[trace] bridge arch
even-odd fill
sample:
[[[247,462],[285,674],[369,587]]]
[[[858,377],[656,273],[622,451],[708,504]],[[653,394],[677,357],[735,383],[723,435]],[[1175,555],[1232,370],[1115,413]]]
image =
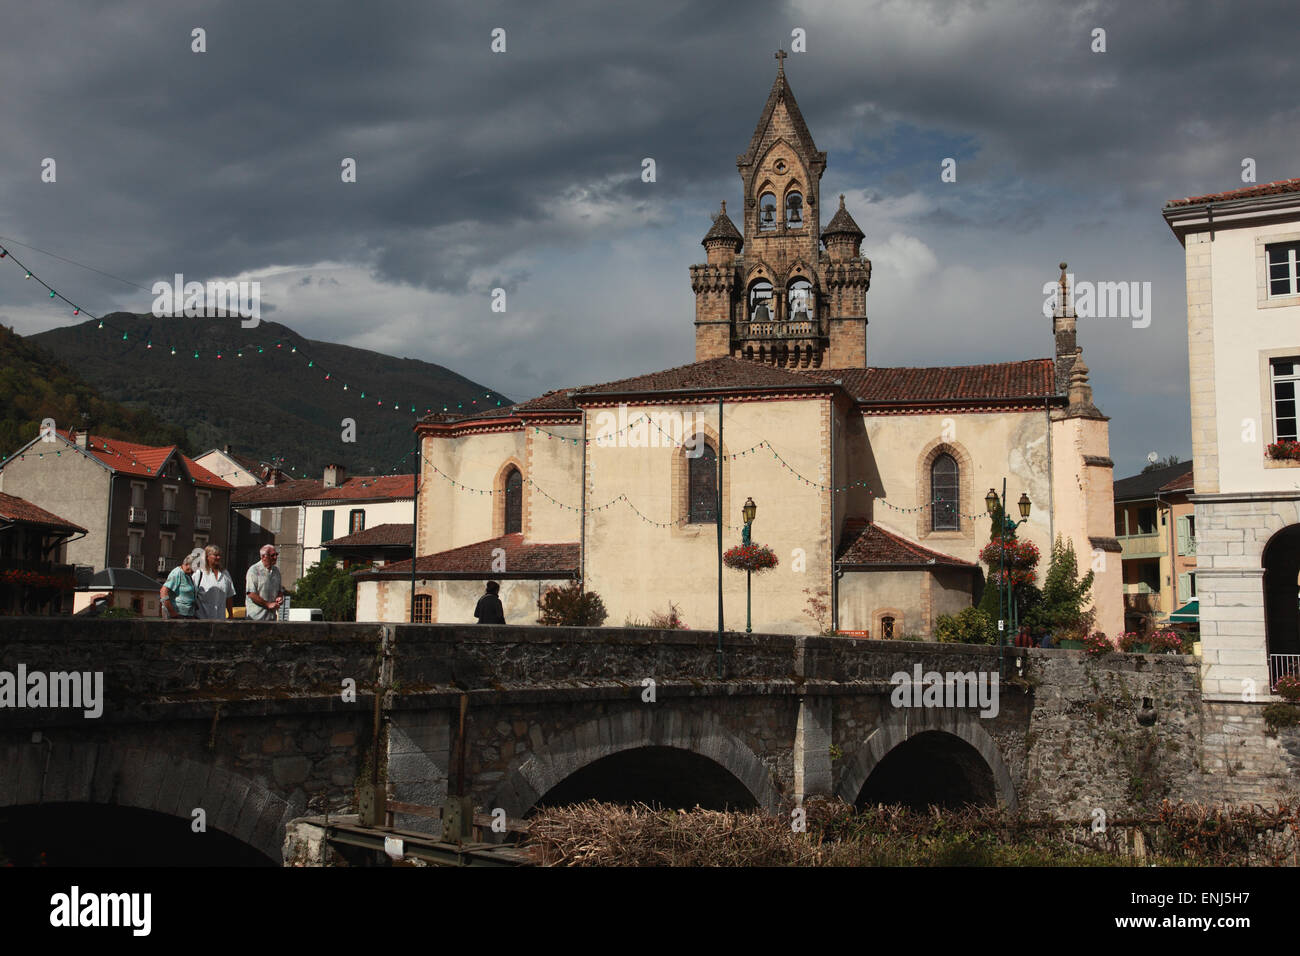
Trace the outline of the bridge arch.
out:
[[[36,805],[85,804],[136,808],[190,821],[195,807],[206,810],[206,828],[224,833],[253,848],[276,863],[281,863],[286,823],[305,812],[305,807],[288,801],[247,778],[218,767],[177,756],[133,748],[121,748],[106,742],[57,744],[47,740],[42,743],[11,744],[0,749],[0,762],[18,770],[8,785],[0,785],[0,808]]]
[[[856,805],[872,774],[892,755],[895,760],[921,750],[950,759],[979,758],[991,777],[989,785],[998,805],[1013,810],[1018,807],[1018,800],[1010,773],[992,737],[980,725],[979,719],[964,711],[945,708],[903,709],[895,711],[870,734],[851,756],[842,774],[837,793],[845,802]]]
[[[651,704],[642,710],[594,719],[549,739],[543,751],[524,755],[512,764],[494,796],[492,806],[504,808],[510,817],[524,817],[543,797],[570,778],[600,761],[619,755],[629,756],[632,751],[679,751],[707,761],[734,779],[760,809],[775,813],[781,803],[768,768],[747,745],[712,716],[656,711]]]

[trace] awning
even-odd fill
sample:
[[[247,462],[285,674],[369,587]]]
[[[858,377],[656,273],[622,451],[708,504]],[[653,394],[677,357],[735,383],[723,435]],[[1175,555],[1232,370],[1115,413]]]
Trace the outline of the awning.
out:
[[[1169,616],[1170,623],[1179,622],[1198,622],[1199,618],[1199,599],[1193,599]]]

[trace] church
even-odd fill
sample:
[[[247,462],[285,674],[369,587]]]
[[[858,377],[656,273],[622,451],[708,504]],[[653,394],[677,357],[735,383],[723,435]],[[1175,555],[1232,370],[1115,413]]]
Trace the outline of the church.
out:
[[[1008,509],[1025,494],[1032,506],[1018,536],[1039,546],[1039,584],[1056,535],[1072,542],[1082,570],[1093,567],[1096,627],[1115,637],[1122,631],[1121,563],[1114,528],[1108,419],[1095,407],[1064,282],[1052,317],[1053,357],[982,365],[905,368],[868,365],[867,334],[871,263],[862,250],[864,235],[840,196],[824,222],[820,182],[827,165],[799,111],[779,53],[777,74],[751,139],[737,163],[743,196],[734,221],[724,201],[702,240],[705,261],[689,268],[696,300],[694,362],[619,380],[559,389],[515,405],[473,414],[431,413],[416,425],[421,451],[414,575],[409,560],[358,574],[358,621],[468,623],[486,581],[497,580],[508,623],[535,624],[540,594],[576,580],[601,596],[610,626],[642,622],[675,606],[690,629],[744,630],[748,612],[755,632],[813,634],[832,629],[868,638],[933,640],[936,618],[974,604],[985,585],[978,554],[990,537],[985,494],[1006,484]],[[778,566],[753,576],[748,607],[746,573],[721,566],[720,551],[741,543],[744,504],[753,501],[752,540],[775,551]]]

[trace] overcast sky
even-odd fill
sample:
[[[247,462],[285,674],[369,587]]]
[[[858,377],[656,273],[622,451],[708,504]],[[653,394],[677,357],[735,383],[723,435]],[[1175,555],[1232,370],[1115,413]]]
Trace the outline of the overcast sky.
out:
[[[874,265],[868,304],[868,365],[960,365],[1052,355],[1042,290],[1064,259],[1080,281],[1151,282],[1150,327],[1124,319],[1080,319],[1080,337],[1100,408],[1109,415],[1117,478],[1139,471],[1148,452],[1190,457],[1183,251],[1159,215],[1164,200],[1242,186],[1241,160],[1255,159],[1259,183],[1300,175],[1294,3],[1033,3],[817,2],[489,3],[183,2],[94,5],[46,0],[6,16],[0,42],[0,234],[147,287],[163,277],[260,279],[264,314],[307,336],[437,362],[516,399],[694,361],[689,271],[720,200],[742,205],[734,158],[746,148],[775,74],[774,50],[805,30],[807,50],[785,61],[790,84],[828,168],[820,184],[826,213],[843,191]],[[12,247],[37,274],[92,312],[151,310],[150,293],[19,246]],[[26,334],[79,321],[11,266],[0,270],[0,322]],[[509,291],[505,314],[489,310],[493,287]],[[340,162],[355,157],[358,182],[341,182]],[[44,158],[56,159],[57,182],[40,181]],[[941,162],[956,159],[957,182],[941,182]],[[641,182],[644,157],[656,160],[657,182]],[[206,53],[191,51],[193,28],[206,30]],[[506,52],[491,51],[493,29],[505,29]],[[1105,53],[1093,52],[1095,28],[1105,29]]]

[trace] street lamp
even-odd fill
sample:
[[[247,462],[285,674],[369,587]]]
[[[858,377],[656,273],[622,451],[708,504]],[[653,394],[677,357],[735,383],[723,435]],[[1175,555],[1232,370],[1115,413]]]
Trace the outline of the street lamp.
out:
[[[1032,503],[1024,491],[1017,502],[1021,518],[1020,522],[1013,522],[1006,514],[1006,481],[1004,477],[1002,493],[1000,497],[994,488],[990,488],[985,498],[986,508],[991,518],[995,519],[1000,511],[1002,519],[998,532],[999,548],[999,619],[998,623],[999,671],[1000,676],[1005,676],[1003,660],[1006,637],[1006,624],[1009,619],[1012,629],[1017,628],[1018,618],[1013,589],[1005,581],[1005,544],[1007,535],[1029,519]]]
[[[751,526],[756,517],[757,507],[752,497],[748,497],[742,508],[742,515],[744,522],[742,533],[742,544],[748,547],[751,543]],[[746,633],[752,633],[751,600],[751,570],[747,567],[746,572],[747,596],[747,620]]]

